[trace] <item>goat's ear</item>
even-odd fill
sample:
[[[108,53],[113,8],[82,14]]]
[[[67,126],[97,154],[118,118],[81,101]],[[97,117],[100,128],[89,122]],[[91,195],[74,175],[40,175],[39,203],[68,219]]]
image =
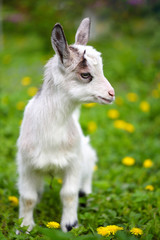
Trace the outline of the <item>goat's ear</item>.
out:
[[[86,45],[88,43],[90,32],[90,25],[91,23],[90,18],[87,18],[83,19],[76,33],[75,39],[75,43],[79,45]]]
[[[64,61],[68,59],[69,59],[70,54],[69,49],[64,33],[62,26],[58,23],[54,26],[54,27],[52,31],[51,40],[52,46],[55,51],[59,56],[62,63],[64,64]]]

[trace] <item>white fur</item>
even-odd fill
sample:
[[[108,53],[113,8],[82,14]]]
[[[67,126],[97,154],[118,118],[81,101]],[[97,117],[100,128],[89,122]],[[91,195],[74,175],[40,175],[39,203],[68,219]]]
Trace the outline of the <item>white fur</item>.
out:
[[[63,185],[60,193],[62,202],[63,210],[61,222],[61,227],[63,231],[67,231],[67,226],[73,227],[77,227],[76,221],[78,221],[77,215],[78,201],[78,193],[80,190],[87,194],[91,193],[91,183],[93,168],[97,158],[95,150],[90,146],[89,137],[84,136],[78,121],[79,115],[79,104],[85,102],[93,102],[106,103],[99,96],[112,100],[114,99],[107,92],[112,88],[110,84],[103,75],[102,64],[102,60],[99,53],[90,46],[75,45],[71,45],[77,49],[81,55],[86,49],[85,57],[89,66],[93,79],[90,83],[83,83],[78,78],[74,70],[77,65],[79,59],[72,59],[71,64],[66,67],[61,63],[60,58],[57,54],[46,63],[43,86],[41,92],[31,99],[25,109],[24,116],[21,127],[20,134],[18,141],[18,149],[17,158],[19,177],[18,183],[20,198],[20,210],[19,217],[23,219],[22,226],[29,226],[28,231],[32,229],[34,225],[33,214],[33,210],[43,190],[43,176],[47,173],[52,173],[53,175],[60,174],[63,180]]]

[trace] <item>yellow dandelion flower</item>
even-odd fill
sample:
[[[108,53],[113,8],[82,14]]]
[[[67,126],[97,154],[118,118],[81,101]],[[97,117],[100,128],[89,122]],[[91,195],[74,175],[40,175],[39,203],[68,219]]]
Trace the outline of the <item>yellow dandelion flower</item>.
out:
[[[122,163],[127,166],[131,166],[135,164],[135,159],[131,157],[128,156],[122,159]]]
[[[151,159],[146,159],[143,163],[143,165],[145,168],[149,168],[153,166],[153,161],[152,163]]]
[[[60,179],[57,179],[57,182],[60,184],[62,184],[62,179],[58,178]]]
[[[120,230],[123,230],[123,227],[121,227],[114,225],[108,225],[110,226],[102,227],[97,228],[97,233],[100,235],[104,236],[108,236],[112,234],[113,235],[115,235],[116,232]]]
[[[89,121],[91,122],[88,122],[88,124],[87,128],[89,133],[91,133],[95,132],[97,128],[97,124],[93,121]]]
[[[109,230],[107,229],[105,228],[107,227],[101,227],[97,228],[97,233],[102,236],[107,236],[105,235],[109,236],[111,234]]]
[[[88,103],[83,105],[87,108],[91,108],[95,106],[97,104],[95,103]]]
[[[110,109],[107,113],[108,117],[112,119],[117,119],[118,118],[120,114],[119,113],[116,109]]]
[[[134,126],[130,123],[125,123],[125,125],[124,129],[129,132],[131,133],[135,131],[135,130]]]
[[[23,110],[25,106],[25,102],[21,101],[16,104],[16,108],[21,111],[22,110]]]
[[[153,191],[154,189],[155,188],[151,185],[148,185],[144,188],[149,191]]]
[[[99,170],[98,169],[98,166],[96,164],[93,169],[95,171]]]
[[[35,87],[32,87],[28,88],[27,92],[30,97],[32,97],[37,93],[38,89]]]
[[[120,230],[123,230],[123,227],[121,227],[114,225],[110,225],[105,228],[109,228],[108,229],[111,233],[111,234],[115,235],[116,232]]]
[[[53,222],[49,222],[45,225],[49,228],[57,228],[55,229],[60,228],[60,224],[57,222],[51,221]]]
[[[149,112],[150,108],[150,104],[146,101],[142,101],[140,104],[140,109],[144,112]]]
[[[131,102],[136,102],[138,99],[138,95],[135,93],[131,93],[133,92],[127,94],[127,99]]]
[[[126,123],[125,121],[121,120],[118,120],[114,121],[114,127],[120,129],[125,129]]]
[[[24,86],[26,86],[30,84],[31,82],[31,78],[27,76],[25,77],[23,77],[21,81],[21,84]]]
[[[143,230],[139,228],[133,228],[130,230],[131,234],[137,235],[135,236],[142,235],[143,234]]]
[[[118,96],[120,97],[116,97],[115,102],[116,104],[120,106],[123,105],[124,99],[123,101],[122,97]]]
[[[9,196],[8,199],[11,203],[13,206],[18,206],[19,202],[18,198],[14,196]]]
[[[114,127],[116,128],[125,130],[131,133],[135,131],[135,129],[133,125],[133,124],[125,122],[126,121],[121,120],[117,120],[115,121],[114,122]]]

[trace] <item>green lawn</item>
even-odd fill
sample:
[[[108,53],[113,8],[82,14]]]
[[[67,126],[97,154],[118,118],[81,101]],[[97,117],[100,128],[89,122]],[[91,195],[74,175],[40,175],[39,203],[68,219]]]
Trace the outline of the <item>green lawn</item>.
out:
[[[8,197],[12,196],[19,197],[16,185],[17,178],[15,158],[16,154],[16,142],[19,132],[20,123],[23,116],[23,108],[34,92],[42,83],[43,73],[43,66],[53,54],[51,47],[49,53],[45,51],[40,37],[35,34],[20,35],[5,33],[4,40],[4,50],[0,52],[0,57],[2,61],[0,72],[0,97],[1,101],[0,108],[0,158],[0,239],[58,239],[108,239],[131,240],[135,239],[156,240],[160,239],[160,190],[159,186],[160,172],[160,73],[160,49],[159,45],[160,35],[160,27],[158,22],[152,18],[131,21],[127,24],[115,24],[109,34],[91,44],[102,53],[104,65],[104,73],[115,89],[117,100],[112,105],[106,106],[97,105],[93,106],[82,106],[81,123],[85,134],[90,134],[92,144],[96,150],[99,158],[93,180],[93,193],[87,198],[87,204],[86,208],[79,207],[79,218],[80,228],[72,230],[70,234],[64,234],[60,230],[46,229],[47,222],[54,221],[60,222],[61,210],[59,206],[59,192],[61,184],[57,178],[52,181],[52,190],[50,186],[51,179],[46,177],[45,191],[41,203],[35,208],[35,220],[37,225],[30,235],[22,234],[16,237],[15,230],[19,228],[18,213],[18,205],[13,206]],[[123,231],[118,231],[115,236],[111,235],[103,237],[97,234],[97,227],[115,225],[123,227]],[[143,229],[143,234],[135,237],[130,231],[134,227]],[[126,165],[121,161],[127,156],[133,158],[130,166]],[[152,166],[145,167],[143,162],[150,158]],[[29,84],[24,87],[25,81]],[[109,111],[113,109],[118,111]]]

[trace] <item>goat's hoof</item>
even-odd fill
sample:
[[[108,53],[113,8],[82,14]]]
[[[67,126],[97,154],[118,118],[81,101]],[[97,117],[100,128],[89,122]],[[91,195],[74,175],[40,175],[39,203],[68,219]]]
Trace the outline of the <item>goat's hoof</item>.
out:
[[[63,232],[68,232],[72,230],[72,228],[77,228],[78,226],[78,221],[77,220],[72,223],[74,224],[69,223],[67,224],[61,223],[61,228]]]
[[[27,231],[23,231],[23,229],[19,230],[16,230],[16,235],[20,235],[21,233],[30,234],[30,233],[35,225],[35,223],[33,222],[30,224],[26,224],[22,223],[21,226],[22,227],[28,226],[28,227]]]
[[[72,228],[77,228],[78,226],[78,221],[77,220],[72,224],[66,224],[65,226],[68,232],[72,230]]]
[[[21,235],[19,234],[24,233],[21,229],[21,232],[20,230],[16,230],[16,235]],[[30,232],[28,231],[26,231],[25,234],[30,234]]]

